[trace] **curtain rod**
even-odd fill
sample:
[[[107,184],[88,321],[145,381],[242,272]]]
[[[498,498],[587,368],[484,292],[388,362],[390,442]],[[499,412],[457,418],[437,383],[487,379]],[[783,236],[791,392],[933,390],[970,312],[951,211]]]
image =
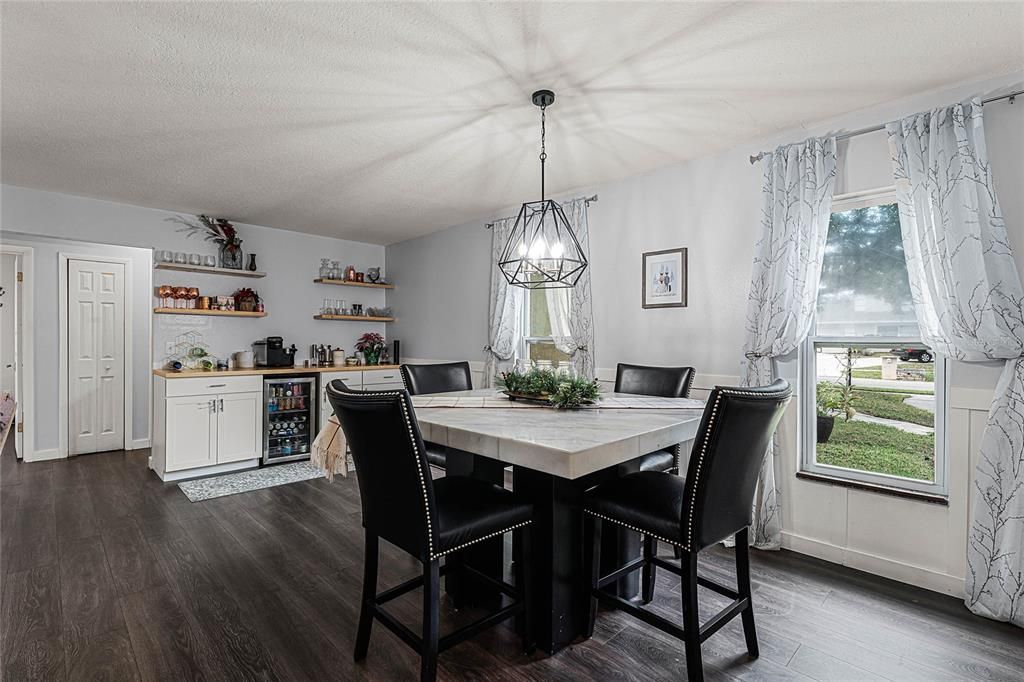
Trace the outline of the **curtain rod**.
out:
[[[598,196],[599,195],[595,194],[589,197],[585,197],[584,200],[588,207],[590,203],[598,202]],[[496,221],[493,222],[485,223],[484,226],[485,229],[491,229]],[[514,218],[514,216],[508,216],[510,217],[500,218],[497,220],[509,220]]]
[[[885,130],[885,124],[881,124],[838,135],[834,138],[838,141],[847,139],[869,133]],[[1010,93],[982,100],[982,105],[1002,100],[1008,100],[1010,104],[1014,103],[1017,96],[1024,94],[1024,90],[1020,90]],[[751,165],[762,159],[768,152],[763,151],[755,155],[749,157]]]

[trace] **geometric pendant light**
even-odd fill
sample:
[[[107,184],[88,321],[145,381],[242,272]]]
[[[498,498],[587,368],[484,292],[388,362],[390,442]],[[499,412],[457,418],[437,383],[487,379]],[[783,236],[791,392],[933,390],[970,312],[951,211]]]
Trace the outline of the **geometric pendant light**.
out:
[[[544,172],[546,157],[546,108],[554,102],[554,93],[549,90],[540,90],[532,94],[532,100],[541,110],[541,200],[523,203],[509,238],[497,263],[510,285],[531,289],[568,288],[574,287],[588,264],[587,260],[561,206],[552,200],[545,198]]]

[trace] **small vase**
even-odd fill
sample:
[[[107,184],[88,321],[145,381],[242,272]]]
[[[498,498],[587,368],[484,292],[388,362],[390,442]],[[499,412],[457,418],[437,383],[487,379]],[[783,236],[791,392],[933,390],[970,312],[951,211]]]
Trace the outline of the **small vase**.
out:
[[[254,254],[249,254],[249,261],[247,267],[248,270],[254,272],[257,270],[256,255]]]
[[[366,365],[377,365],[379,358],[379,351],[368,351],[364,351],[364,357]]]

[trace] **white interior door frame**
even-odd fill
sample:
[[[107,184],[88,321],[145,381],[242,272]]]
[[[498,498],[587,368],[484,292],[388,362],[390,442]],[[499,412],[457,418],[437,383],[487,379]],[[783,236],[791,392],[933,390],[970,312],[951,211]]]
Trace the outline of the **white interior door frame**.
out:
[[[131,259],[71,253],[60,251],[58,255],[58,299],[59,367],[58,417],[59,423],[58,456],[67,459],[69,452],[69,384],[68,380],[69,364],[68,299],[68,262],[73,259],[101,263],[114,263],[123,265],[125,274],[124,291],[124,326],[125,332],[124,355],[124,449],[131,449],[134,440],[133,433],[133,397],[132,340],[130,331],[132,327],[132,306],[134,299],[132,263]]]
[[[35,443],[34,437],[35,425],[34,380],[34,252],[33,248],[10,242],[0,243],[0,253],[18,255],[20,260],[19,268],[22,273],[18,303],[19,331],[18,346],[18,377],[17,422],[23,424],[21,437],[22,449],[18,454],[26,461],[34,461]]]

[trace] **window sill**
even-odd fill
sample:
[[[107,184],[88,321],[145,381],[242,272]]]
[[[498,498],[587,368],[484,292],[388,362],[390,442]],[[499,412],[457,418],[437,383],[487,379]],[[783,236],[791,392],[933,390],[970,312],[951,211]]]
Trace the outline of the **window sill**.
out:
[[[870,492],[943,506],[949,506],[948,497],[936,494],[910,490],[851,480],[844,478],[816,473],[798,471],[795,476],[799,479]]]

